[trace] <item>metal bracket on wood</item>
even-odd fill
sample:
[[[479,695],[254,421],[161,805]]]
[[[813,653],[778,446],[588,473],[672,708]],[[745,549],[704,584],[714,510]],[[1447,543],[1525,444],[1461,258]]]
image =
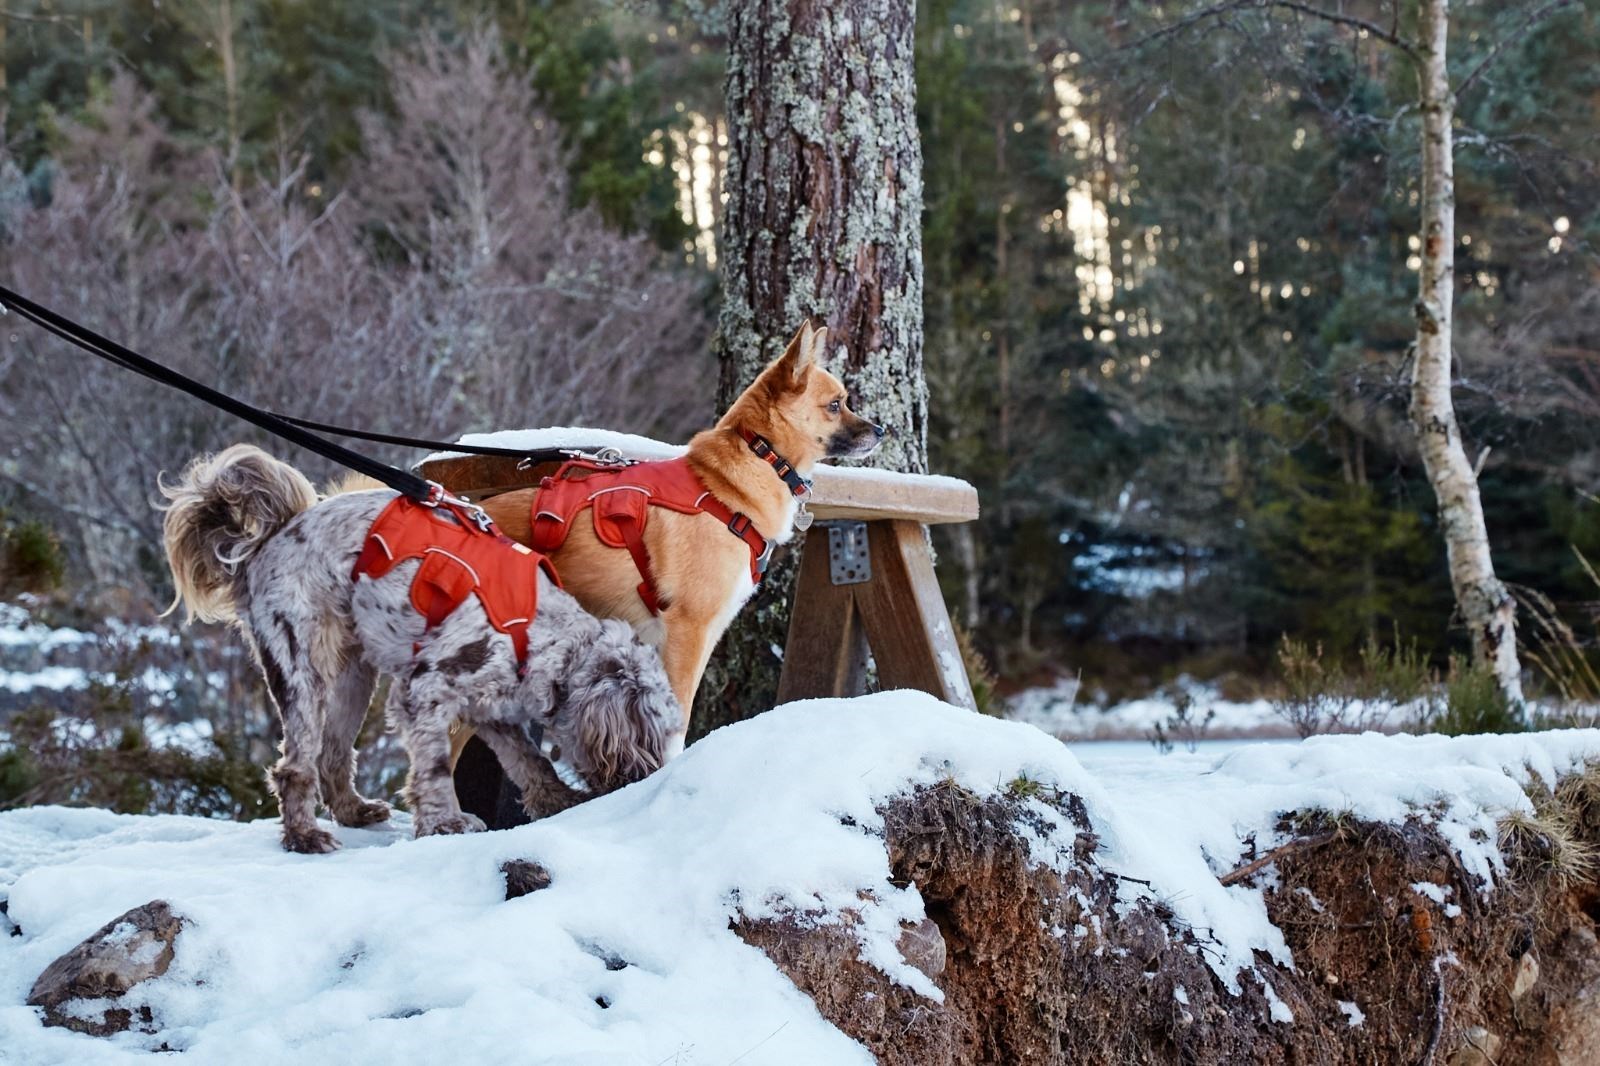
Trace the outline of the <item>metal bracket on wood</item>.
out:
[[[824,523],[827,527],[831,584],[836,586],[869,582],[872,577],[867,523],[860,521],[835,521]]]

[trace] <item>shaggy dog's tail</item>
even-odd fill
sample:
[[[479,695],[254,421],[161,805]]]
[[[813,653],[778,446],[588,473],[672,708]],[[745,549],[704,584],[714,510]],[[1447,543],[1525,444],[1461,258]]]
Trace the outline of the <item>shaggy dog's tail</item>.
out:
[[[217,454],[194,458],[175,484],[158,486],[169,502],[164,519],[164,546],[178,594],[166,614],[184,604],[188,620],[228,622],[237,620],[234,591],[237,575],[253,554],[290,520],[317,503],[317,494],[305,475],[253,445],[236,444]]]

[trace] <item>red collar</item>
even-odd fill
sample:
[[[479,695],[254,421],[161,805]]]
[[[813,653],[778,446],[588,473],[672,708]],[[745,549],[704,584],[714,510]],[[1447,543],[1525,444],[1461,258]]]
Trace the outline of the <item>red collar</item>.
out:
[[[736,430],[753,453],[768,463],[789,489],[792,495],[802,498],[809,496],[812,490],[812,481],[801,475],[789,461],[775,450],[767,439],[751,431],[741,427]]]

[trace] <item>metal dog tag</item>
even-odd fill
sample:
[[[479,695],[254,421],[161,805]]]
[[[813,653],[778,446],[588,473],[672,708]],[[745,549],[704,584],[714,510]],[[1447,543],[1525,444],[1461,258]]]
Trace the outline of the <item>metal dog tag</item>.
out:
[[[793,521],[794,528],[799,531],[803,532],[809,529],[813,523],[814,517],[803,502],[799,506]]]

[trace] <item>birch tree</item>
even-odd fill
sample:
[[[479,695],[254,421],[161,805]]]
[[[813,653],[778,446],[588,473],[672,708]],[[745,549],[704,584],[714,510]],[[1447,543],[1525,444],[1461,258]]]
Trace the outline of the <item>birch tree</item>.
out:
[[[1452,333],[1456,251],[1453,128],[1457,97],[1492,64],[1510,42],[1577,0],[1547,0],[1534,6],[1497,40],[1488,44],[1472,71],[1452,86],[1448,68],[1449,0],[1418,0],[1414,31],[1403,30],[1400,0],[1394,0],[1391,18],[1372,19],[1295,0],[1225,0],[1184,14],[1130,46],[1130,50],[1199,25],[1252,10],[1288,12],[1292,17],[1328,23],[1400,51],[1416,70],[1418,81],[1416,107],[1421,117],[1419,284],[1415,307],[1416,333],[1412,349],[1409,418],[1436,502],[1456,608],[1470,635],[1476,665],[1491,672],[1507,704],[1527,719],[1515,630],[1515,601],[1495,572],[1477,477],[1485,451],[1476,467],[1467,455],[1452,399],[1453,363]]]
[[[1416,338],[1412,372],[1410,415],[1428,475],[1435,493],[1457,607],[1470,633],[1475,662],[1492,671],[1506,701],[1525,715],[1515,631],[1515,601],[1495,573],[1476,471],[1466,453],[1452,399],[1452,318],[1455,277],[1455,199],[1452,130],[1456,94],[1449,81],[1447,58],[1449,0],[1421,0],[1416,56],[1422,124],[1421,240]]]

